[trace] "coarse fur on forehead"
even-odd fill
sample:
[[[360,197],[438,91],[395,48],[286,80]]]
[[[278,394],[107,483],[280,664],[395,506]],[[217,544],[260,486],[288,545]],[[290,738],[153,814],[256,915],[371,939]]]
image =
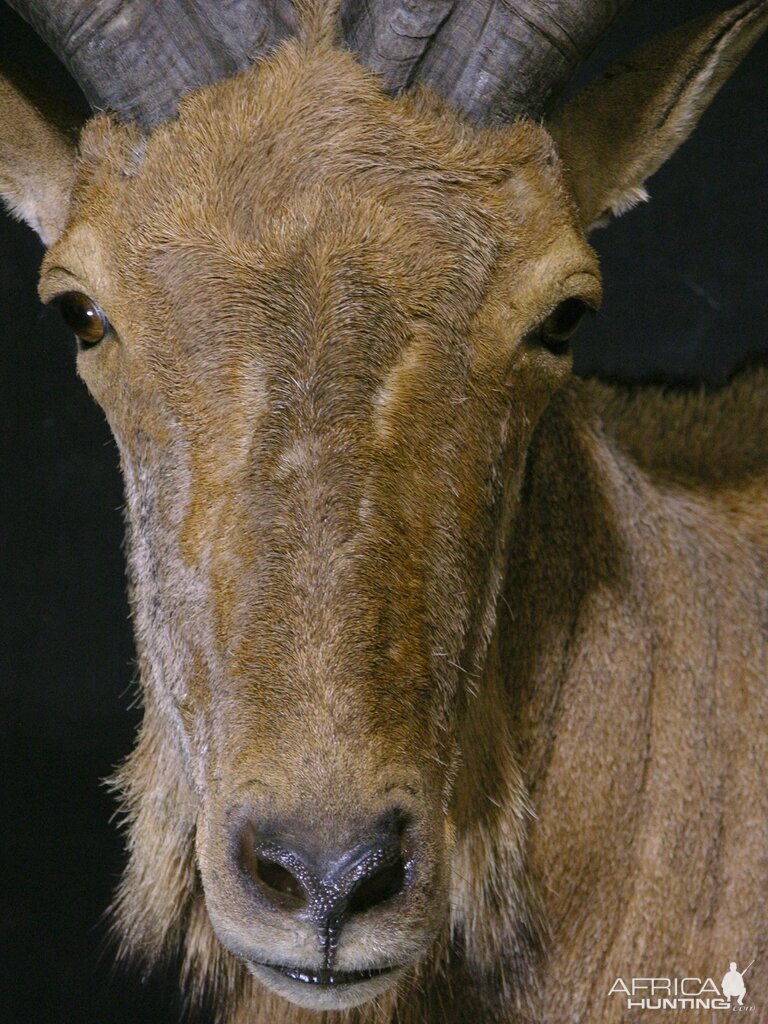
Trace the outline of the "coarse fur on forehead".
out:
[[[237,287],[243,277],[274,304],[282,291],[289,303],[300,307],[302,298],[291,293],[300,278],[315,287],[310,262],[320,274],[344,262],[354,283],[355,251],[364,254],[369,278],[377,280],[404,316],[445,320],[447,310],[466,323],[502,265],[531,266],[560,239],[573,240],[575,216],[550,138],[541,126],[523,120],[501,131],[475,133],[433,97],[424,94],[388,99],[351,55],[322,40],[308,46],[297,40],[251,71],[193,94],[182,103],[179,118],[148,137],[105,116],[96,119],[84,132],[72,225],[83,261],[99,235],[109,243],[109,270],[98,252],[113,315],[123,302],[130,303],[130,323],[136,323],[137,293],[166,276],[168,289],[185,277],[162,262],[188,259],[225,286]],[[88,237],[77,236],[78,209],[88,221]],[[301,262],[300,270],[287,271],[292,261]]]
[[[154,130],[148,142],[137,128],[118,124],[108,116],[92,120],[82,140],[82,159],[103,181],[108,173],[131,177],[143,168],[143,179],[149,190],[141,199],[157,200],[158,207],[187,210],[189,199],[207,207],[216,198],[212,214],[222,215],[240,232],[247,228],[249,209],[260,217],[281,211],[293,193],[320,184],[355,182],[390,197],[404,189],[411,200],[414,190],[451,191],[487,191],[521,167],[535,167],[543,185],[554,186],[557,178],[550,170],[556,159],[553,144],[542,126],[524,120],[500,130],[476,132],[435,96],[418,90],[391,100],[351,54],[320,41],[307,48],[295,40],[249,71],[193,93],[181,102],[178,119]],[[229,201],[248,195],[255,206],[242,209],[243,220],[234,220]]]

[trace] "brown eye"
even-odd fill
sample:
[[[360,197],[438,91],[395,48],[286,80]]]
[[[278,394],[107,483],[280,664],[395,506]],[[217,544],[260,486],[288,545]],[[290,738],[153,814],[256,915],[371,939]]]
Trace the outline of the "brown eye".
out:
[[[57,304],[65,322],[85,347],[91,347],[99,343],[111,329],[106,317],[98,305],[84,293],[76,291],[72,291],[64,294],[57,299]]]
[[[544,321],[539,331],[540,340],[547,348],[558,354],[564,352],[567,348],[567,342],[575,331],[585,314],[591,307],[581,299],[573,297],[560,303]]]

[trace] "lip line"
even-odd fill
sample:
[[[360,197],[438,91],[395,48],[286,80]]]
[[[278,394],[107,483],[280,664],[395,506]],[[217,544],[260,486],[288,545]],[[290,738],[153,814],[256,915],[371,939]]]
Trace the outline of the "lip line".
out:
[[[362,983],[390,973],[396,969],[396,965],[389,965],[378,968],[373,968],[356,971],[344,971],[323,969],[317,970],[253,961],[254,966],[263,967],[273,971],[290,980],[324,989],[338,988]]]

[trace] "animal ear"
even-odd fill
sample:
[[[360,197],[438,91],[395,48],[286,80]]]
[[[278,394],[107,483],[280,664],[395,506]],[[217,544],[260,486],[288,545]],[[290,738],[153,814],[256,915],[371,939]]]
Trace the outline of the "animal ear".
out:
[[[623,60],[613,65],[602,77],[574,97],[549,125],[576,196],[584,229],[601,226],[648,197],[643,185],[688,137],[713,97],[768,24],[768,1],[751,0],[719,15],[702,17],[648,43]]]
[[[0,72],[0,196],[12,214],[25,221],[37,232],[46,246],[50,246],[64,230],[74,175],[77,132],[74,119],[53,101],[49,102],[26,91],[17,79],[9,74]]]

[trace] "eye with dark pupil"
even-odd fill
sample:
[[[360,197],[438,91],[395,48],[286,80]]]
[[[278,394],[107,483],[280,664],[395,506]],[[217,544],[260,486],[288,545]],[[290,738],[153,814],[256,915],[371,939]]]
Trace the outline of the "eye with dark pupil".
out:
[[[540,338],[544,345],[552,351],[558,353],[566,351],[568,341],[578,326],[589,307],[584,301],[578,298],[569,298],[558,305],[543,323],[540,329]]]
[[[82,292],[73,291],[66,293],[58,298],[57,305],[66,324],[75,334],[85,347],[90,347],[99,343],[109,331],[109,323],[106,317],[97,304]]]

